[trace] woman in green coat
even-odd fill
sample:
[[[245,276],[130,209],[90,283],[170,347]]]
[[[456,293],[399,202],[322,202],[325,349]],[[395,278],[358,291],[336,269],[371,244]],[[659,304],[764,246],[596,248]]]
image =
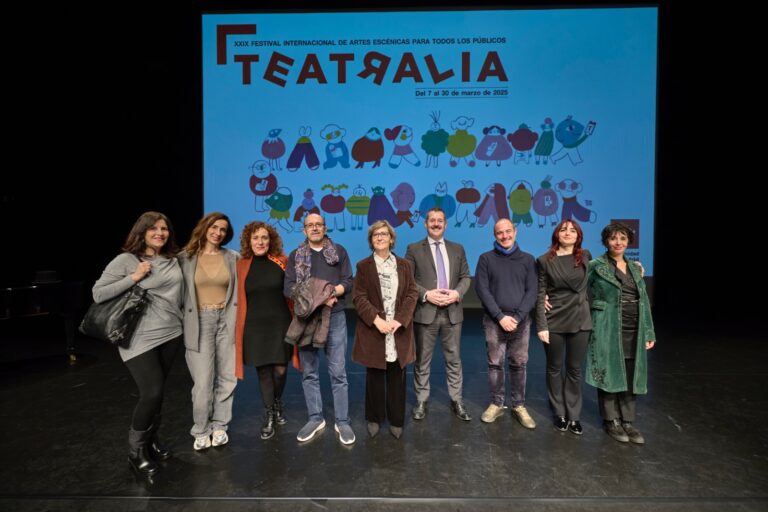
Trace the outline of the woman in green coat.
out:
[[[588,349],[586,379],[588,383],[598,388],[598,402],[606,433],[619,442],[645,443],[643,437],[634,427],[636,395],[647,393],[647,362],[646,351],[655,345],[655,336],[649,301],[639,266],[629,263],[624,254],[627,247],[634,239],[634,234],[625,224],[611,223],[602,230],[601,239],[608,252],[590,262],[588,288],[590,296],[593,328]]]

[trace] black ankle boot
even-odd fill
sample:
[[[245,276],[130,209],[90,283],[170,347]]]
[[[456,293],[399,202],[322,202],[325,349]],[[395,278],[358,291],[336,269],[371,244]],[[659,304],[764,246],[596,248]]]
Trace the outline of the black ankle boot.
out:
[[[129,431],[129,455],[128,459],[131,466],[137,473],[148,475],[153,474],[158,471],[159,467],[155,461],[151,458],[148,452],[148,445],[150,430],[142,431],[138,431],[131,429]]]
[[[262,426],[260,435],[261,439],[265,440],[270,438],[274,436],[275,432],[275,412],[272,406],[265,409],[265,420]]]
[[[273,405],[273,409],[275,414],[275,423],[280,426],[284,425],[288,422],[283,413],[283,404],[280,398],[275,398]]]
[[[158,461],[165,461],[171,457],[171,450],[158,438],[158,432],[161,421],[161,416],[157,415],[152,426],[148,429],[150,433],[149,438],[148,450],[151,457]]]

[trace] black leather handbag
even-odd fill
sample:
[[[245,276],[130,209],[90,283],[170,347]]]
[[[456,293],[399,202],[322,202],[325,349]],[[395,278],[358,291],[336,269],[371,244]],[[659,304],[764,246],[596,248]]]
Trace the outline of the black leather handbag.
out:
[[[147,290],[135,284],[123,294],[106,301],[92,304],[86,313],[79,327],[80,332],[88,336],[105,341],[124,348],[128,347],[139,322],[150,301]]]

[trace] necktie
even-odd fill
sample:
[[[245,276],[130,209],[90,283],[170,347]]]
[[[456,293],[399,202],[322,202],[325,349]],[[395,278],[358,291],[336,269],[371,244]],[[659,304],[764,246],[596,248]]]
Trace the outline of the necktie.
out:
[[[441,242],[435,242],[435,255],[437,270],[438,284],[438,288],[443,289],[448,289],[448,283],[446,275],[445,266],[442,254],[440,250],[440,246]]]

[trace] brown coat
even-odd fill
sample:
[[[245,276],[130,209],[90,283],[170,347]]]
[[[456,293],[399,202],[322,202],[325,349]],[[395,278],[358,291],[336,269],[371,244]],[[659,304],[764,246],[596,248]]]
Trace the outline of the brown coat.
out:
[[[385,350],[385,335],[379,332],[373,323],[376,317],[385,318],[380,282],[373,255],[358,262],[353,288],[353,302],[357,311],[358,317],[352,354],[352,360],[367,367],[382,369],[386,369]],[[418,291],[409,262],[396,256],[398,284],[394,319],[403,324],[395,333],[395,342],[399,365],[404,368],[416,359],[413,328],[413,316],[418,298]]]

